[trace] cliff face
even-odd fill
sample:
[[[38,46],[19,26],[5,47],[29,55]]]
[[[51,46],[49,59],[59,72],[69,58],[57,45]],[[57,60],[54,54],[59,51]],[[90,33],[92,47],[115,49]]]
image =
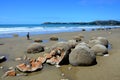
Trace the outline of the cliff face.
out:
[[[120,25],[120,21],[112,20],[105,20],[107,21],[103,20],[96,20],[98,21],[88,22],[72,22],[68,23],[58,22],[46,22],[42,24],[74,24],[87,25],[114,25],[112,26],[116,25]]]

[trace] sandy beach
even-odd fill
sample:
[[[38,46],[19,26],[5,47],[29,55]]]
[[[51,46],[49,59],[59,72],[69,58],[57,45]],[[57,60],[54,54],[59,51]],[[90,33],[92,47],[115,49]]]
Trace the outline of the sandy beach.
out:
[[[35,39],[40,39],[44,41],[40,43],[44,46],[49,47],[58,42],[58,41],[49,41],[49,38],[53,35],[57,36],[59,38],[59,42],[60,41],[66,41],[74,38],[72,37],[80,34],[84,35],[84,38],[81,40],[86,42],[89,40],[93,37],[99,37],[97,36],[105,37],[109,40],[111,48],[107,50],[109,51],[108,52],[109,56],[97,56],[97,64],[93,66],[78,66],[76,67],[69,64],[70,65],[63,65],[59,68],[54,67],[56,66],[47,65],[49,64],[44,64],[43,69],[39,71],[30,73],[29,72],[28,76],[20,76],[10,77],[8,76],[4,78],[0,78],[0,80],[120,80],[120,57],[119,59],[120,53],[120,29],[112,29],[107,31],[105,30],[88,31],[72,32],[63,33],[51,34],[46,34],[42,35],[30,36],[31,40],[27,40],[26,37],[22,37],[6,38],[2,38],[0,39],[0,43],[3,43],[3,45],[0,45],[0,56],[6,56],[7,60],[4,62],[0,63],[0,68],[2,65],[3,69],[0,69],[0,77],[6,72],[9,67],[14,67],[22,62],[18,61],[15,61],[15,58],[22,57],[25,55],[31,58],[36,58],[46,52],[42,52],[34,54],[30,54],[26,53],[27,48],[29,44],[33,43]],[[70,70],[68,69],[71,68]]]

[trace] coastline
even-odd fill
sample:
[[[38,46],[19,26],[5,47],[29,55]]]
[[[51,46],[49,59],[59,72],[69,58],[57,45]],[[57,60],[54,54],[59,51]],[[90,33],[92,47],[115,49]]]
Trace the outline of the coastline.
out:
[[[5,80],[19,80],[17,79],[24,80],[31,80],[35,79],[44,80],[60,80],[63,78],[65,78],[71,80],[81,80],[79,79],[86,80],[119,80],[120,78],[120,70],[119,72],[120,65],[119,60],[120,62],[120,57],[119,59],[120,53],[120,45],[119,47],[120,39],[120,28],[116,28],[118,29],[103,30],[87,31],[68,32],[49,34],[45,34],[30,36],[31,40],[27,40],[26,37],[22,37],[4,38],[0,38],[0,42],[4,43],[4,45],[0,45],[0,55],[4,55],[7,56],[7,61],[0,63],[0,66],[2,66],[4,67],[3,71],[1,68],[0,71],[0,75],[3,75],[4,73],[7,69],[8,68],[12,66],[14,67],[20,62],[16,62],[14,59],[18,57],[22,57],[25,55],[26,55],[31,58],[35,58],[44,53],[32,54],[28,54],[26,53],[27,47],[30,43],[33,43],[35,39],[47,40],[46,41],[48,42],[42,42],[41,44],[45,46],[49,47],[59,41],[49,41],[49,38],[53,35],[57,36],[60,39],[64,41],[72,39],[75,36],[79,34],[85,35],[83,36],[85,37],[82,41],[88,42],[86,41],[90,40],[93,37],[97,37],[99,36],[106,37],[109,41],[112,47],[113,48],[109,50],[109,56],[107,57],[97,56],[97,64],[93,66],[83,67],[80,66],[76,67],[69,65],[64,65],[59,68],[45,64],[44,69],[43,69],[40,71],[31,73],[27,76],[13,77],[5,77]],[[70,70],[68,70],[68,67],[72,67],[72,69]],[[63,73],[65,74],[64,77],[60,75]]]
[[[112,26],[114,25],[82,25],[78,24],[80,25],[76,24],[78,25],[74,24],[41,24],[37,25],[33,24],[34,25],[30,24],[25,24],[27,25],[20,24],[22,25],[18,24],[20,25],[14,24],[10,24],[12,25],[0,25],[0,38],[9,38],[18,37],[16,36],[22,37],[27,36],[25,35],[29,32],[31,36],[37,35],[50,34],[62,33],[69,32],[73,32],[86,31],[101,30],[106,30],[111,29],[120,28],[120,26],[118,25]]]

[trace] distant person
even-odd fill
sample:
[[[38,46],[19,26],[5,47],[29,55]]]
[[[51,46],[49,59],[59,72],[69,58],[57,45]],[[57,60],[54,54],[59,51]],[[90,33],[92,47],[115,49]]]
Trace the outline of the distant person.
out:
[[[30,40],[30,36],[28,31],[27,36],[27,40]]]

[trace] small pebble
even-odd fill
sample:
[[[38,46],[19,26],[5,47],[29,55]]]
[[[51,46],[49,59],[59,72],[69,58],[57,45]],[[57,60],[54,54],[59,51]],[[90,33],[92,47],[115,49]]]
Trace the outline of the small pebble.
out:
[[[28,76],[28,74],[26,73],[18,73],[20,74],[16,74],[16,76]]]
[[[62,66],[59,65],[54,65],[58,68]]]
[[[109,56],[109,54],[105,54],[104,56]]]
[[[23,60],[26,60],[27,58],[27,56],[25,54],[23,57]]]
[[[110,34],[112,34],[112,32],[107,32]]]
[[[62,73],[61,76],[64,76],[66,74]]]
[[[23,59],[21,58],[16,58],[15,61],[21,61]]]
[[[3,66],[0,66],[0,69],[3,69]]]
[[[71,70],[72,68],[73,67],[68,67],[68,70]]]
[[[15,69],[12,67],[7,68],[10,70]]]

